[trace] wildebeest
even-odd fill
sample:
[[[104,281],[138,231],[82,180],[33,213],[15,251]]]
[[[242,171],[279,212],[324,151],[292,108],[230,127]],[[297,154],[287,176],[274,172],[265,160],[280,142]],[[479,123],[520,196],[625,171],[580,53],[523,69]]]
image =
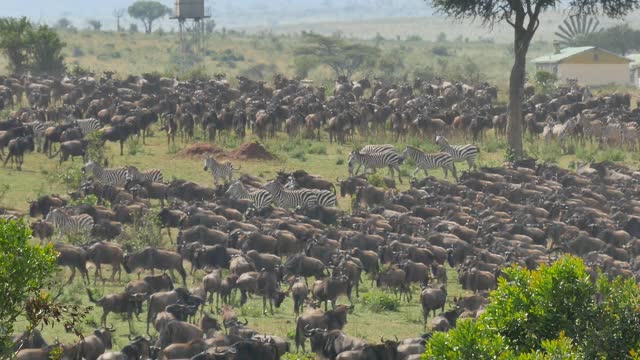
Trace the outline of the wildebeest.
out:
[[[130,273],[139,268],[148,269],[171,270],[171,271],[176,270],[181,276],[184,286],[186,286],[186,272],[183,266],[181,255],[177,253],[148,247],[136,253],[126,254],[124,255],[123,264],[126,272]]]
[[[103,313],[101,319],[101,325],[106,327],[106,320],[109,313],[112,312],[122,314],[126,314],[129,326],[129,330],[133,332],[132,316],[135,312],[136,318],[142,311],[142,306],[147,294],[139,293],[132,294],[127,292],[116,294],[107,295],[100,299],[96,300],[89,289],[87,287],[87,292],[90,301],[103,308]]]
[[[347,324],[347,313],[353,309],[353,306],[339,305],[333,309],[325,312],[320,309],[307,310],[296,319],[296,333],[295,335],[296,347],[297,352],[301,346],[304,352],[305,346],[305,330],[315,328],[332,330],[337,329],[341,329]]]
[[[24,160],[24,154],[27,152],[34,152],[34,146],[33,137],[30,135],[25,137],[19,137],[10,141],[8,145],[8,154],[4,161],[4,165],[5,167],[10,159],[14,165],[15,164],[18,171],[21,171]]]

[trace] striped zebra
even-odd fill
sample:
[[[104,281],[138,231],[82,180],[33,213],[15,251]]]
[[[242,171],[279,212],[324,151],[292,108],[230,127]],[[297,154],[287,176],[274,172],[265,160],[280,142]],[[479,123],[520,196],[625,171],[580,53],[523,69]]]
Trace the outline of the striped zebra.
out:
[[[57,208],[48,213],[45,219],[45,221],[51,222],[58,233],[58,242],[62,239],[63,235],[74,234],[83,234],[88,236],[90,233],[94,224],[94,221],[92,217],[86,214],[74,215],[69,215],[61,209]]]
[[[89,118],[87,119],[83,119],[75,120],[74,123],[80,130],[83,136],[84,137],[85,137],[90,134],[99,130],[102,128],[101,124],[97,119],[93,118]]]
[[[214,178],[214,185],[217,186],[219,178],[223,180],[225,184],[231,183],[234,170],[238,170],[241,168],[235,169],[231,162],[221,163],[215,160],[214,156],[208,156],[204,161],[204,171],[210,171]]]
[[[381,153],[389,151],[395,151],[394,147],[390,144],[385,144],[377,145],[373,144],[375,145],[365,145],[365,146],[361,148],[359,152],[362,154],[372,154]]]
[[[84,174],[88,175],[97,181],[103,184],[124,187],[126,183],[127,179],[127,168],[104,168],[98,164],[92,161],[88,161],[81,169]]]
[[[154,182],[163,183],[163,174],[161,170],[157,169],[150,169],[140,172],[137,167],[133,166],[126,166],[127,172],[126,176],[127,180],[131,180],[139,182]]]
[[[242,182],[238,180],[230,185],[225,194],[230,197],[234,199],[241,200],[250,200],[253,204],[254,208],[259,211],[271,205],[273,201],[273,197],[270,192],[260,189],[251,192],[246,188]]]
[[[449,169],[450,170],[457,183],[458,179],[455,164],[451,155],[445,152],[433,153],[425,153],[419,149],[407,145],[402,154],[404,158],[410,158],[415,162],[416,166],[412,176],[415,177],[417,173],[421,170],[424,172],[425,176],[429,176],[427,170],[437,168],[442,168],[445,178],[447,178]]]
[[[337,207],[337,199],[336,194],[330,191],[326,190],[310,189],[306,190],[311,190],[316,192],[318,198],[317,201],[318,205],[325,207]],[[284,185],[285,189],[289,190],[293,190],[302,189],[298,185],[293,177],[289,177],[289,181]]]
[[[359,150],[359,153],[364,154],[375,154],[389,152],[395,152],[393,145],[389,144],[375,144],[371,145],[366,145]],[[353,164],[349,163],[349,172],[350,176],[358,173],[361,167],[360,163],[354,173],[353,168]]]
[[[477,157],[479,153],[479,148],[476,146],[471,144],[461,145],[450,145],[447,139],[443,136],[436,136],[436,142],[439,146],[443,152],[450,154],[455,162],[465,161],[469,164],[469,169],[477,169]]]
[[[399,181],[402,185],[402,180],[400,170],[400,165],[403,163],[404,159],[401,155],[394,151],[389,151],[381,153],[367,154],[363,154],[353,150],[349,156],[349,168],[351,169],[354,163],[364,166],[364,173],[366,174],[368,169],[372,169],[374,173],[379,168],[388,167],[391,173],[393,179],[395,171],[397,171]]]
[[[42,144],[45,134],[46,129],[50,126],[55,126],[55,124],[48,122],[44,122],[37,120],[30,122],[24,124],[31,128],[34,138],[37,152],[40,152],[42,148]]]
[[[313,190],[309,189],[289,190],[285,189],[283,185],[277,181],[273,180],[265,184],[263,188],[271,194],[278,205],[285,208],[310,207],[318,204],[318,194]]]

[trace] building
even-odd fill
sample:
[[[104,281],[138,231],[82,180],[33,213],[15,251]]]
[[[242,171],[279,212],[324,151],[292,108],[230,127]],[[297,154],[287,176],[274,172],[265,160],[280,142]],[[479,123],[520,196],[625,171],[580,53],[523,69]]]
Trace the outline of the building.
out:
[[[630,76],[630,63],[633,61],[627,58],[596,47],[570,47],[562,49],[555,45],[556,50],[554,53],[539,57],[532,61],[535,65],[537,71],[546,71],[555,74],[559,80],[563,81],[576,80],[580,85],[591,86],[607,85],[611,84],[623,86],[627,86],[631,85]]]
[[[631,54],[626,57],[632,60],[630,64],[630,73],[631,83],[635,86],[639,88],[640,88],[640,53],[638,54]]]

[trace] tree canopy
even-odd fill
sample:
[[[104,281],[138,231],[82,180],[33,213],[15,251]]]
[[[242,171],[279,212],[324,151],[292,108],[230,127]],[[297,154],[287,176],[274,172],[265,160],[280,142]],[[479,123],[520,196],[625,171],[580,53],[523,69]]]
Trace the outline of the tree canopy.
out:
[[[11,222],[0,218],[0,255],[0,310],[0,358],[8,353],[11,343],[11,335],[14,331],[13,326],[18,317],[25,314],[27,302],[41,297],[41,291],[45,286],[50,276],[55,272],[57,255],[51,246],[43,247],[30,245],[28,241],[31,237],[30,230],[22,223]]]
[[[621,24],[599,31],[580,36],[571,43],[572,46],[595,46],[624,56],[631,52],[640,50],[640,30],[636,30],[632,28],[627,24]]]
[[[128,7],[128,14],[133,18],[140,20],[143,24],[145,28],[145,32],[149,35],[152,31],[152,25],[154,21],[165,16],[170,13],[170,9],[166,6],[159,2],[155,1],[140,0]]]
[[[629,358],[640,345],[640,291],[633,279],[625,280],[620,279],[608,280],[604,274],[599,274],[597,281],[593,281],[582,260],[575,257],[566,257],[549,266],[541,266],[540,270],[530,271],[517,267],[506,268],[497,288],[490,296],[490,303],[483,314],[476,320],[459,321],[457,328],[447,333],[436,333],[427,345],[425,359],[494,359],[498,358],[513,359],[622,359]]]
[[[12,71],[19,74],[29,71],[39,74],[47,74],[52,75],[59,74],[65,70],[62,50],[65,45],[60,39],[57,33],[46,25],[34,26],[25,18],[18,19],[14,18],[0,18],[0,47],[8,59]]]
[[[639,0],[572,0],[565,2],[558,0],[425,0],[431,4],[435,10],[448,16],[459,19],[469,18],[478,19],[490,26],[498,22],[506,21],[514,30],[514,62],[511,72],[509,84],[509,119],[507,129],[510,157],[515,158],[520,158],[524,157],[522,140],[523,132],[523,122],[522,105],[524,98],[524,89],[526,70],[526,56],[533,37],[541,23],[540,18],[541,14],[547,10],[566,7],[569,12],[583,14],[596,14],[601,13],[610,17],[620,17],[639,7]]]
[[[356,71],[363,66],[374,66],[380,51],[376,48],[368,45],[350,43],[339,37],[335,36],[329,37],[317,34],[304,32],[302,35],[303,41],[306,45],[300,47],[295,50],[296,62],[298,64],[304,63],[310,68],[321,65],[329,66],[333,70],[336,77],[345,76],[348,78]]]

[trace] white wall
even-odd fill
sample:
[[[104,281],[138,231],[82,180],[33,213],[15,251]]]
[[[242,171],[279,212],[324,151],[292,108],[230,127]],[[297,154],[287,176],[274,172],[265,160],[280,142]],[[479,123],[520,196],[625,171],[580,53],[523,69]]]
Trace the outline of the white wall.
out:
[[[573,79],[577,78],[580,85],[590,85],[594,86],[611,84],[624,85],[630,85],[630,73],[628,64],[558,64],[558,78],[562,80]]]

